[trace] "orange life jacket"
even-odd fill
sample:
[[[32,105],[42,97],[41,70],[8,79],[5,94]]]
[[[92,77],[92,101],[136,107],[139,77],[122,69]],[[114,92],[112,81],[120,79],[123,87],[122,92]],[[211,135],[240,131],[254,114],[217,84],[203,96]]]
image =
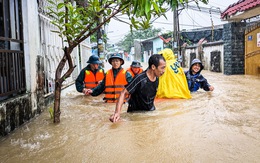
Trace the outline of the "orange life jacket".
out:
[[[126,70],[132,75],[133,78],[135,76],[134,72],[132,71],[131,67]],[[138,73],[136,75],[142,73],[144,71],[142,70],[144,69],[140,68]]]
[[[113,70],[111,69],[106,73],[105,88],[104,92],[105,94],[104,100],[109,103],[117,102],[118,99],[122,90],[123,90],[128,83],[126,79],[126,70],[122,68],[118,73],[115,79],[114,78]],[[125,103],[128,98],[128,96],[127,96],[124,101]]]
[[[89,88],[88,89],[96,87],[100,81],[102,81],[104,77],[104,73],[103,69],[99,69],[96,73],[95,75],[92,71],[88,70],[85,71],[85,76],[84,80],[85,88]]]

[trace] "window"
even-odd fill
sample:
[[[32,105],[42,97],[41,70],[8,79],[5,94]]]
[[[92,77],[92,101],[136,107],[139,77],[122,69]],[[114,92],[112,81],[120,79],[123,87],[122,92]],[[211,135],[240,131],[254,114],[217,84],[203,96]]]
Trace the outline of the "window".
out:
[[[22,22],[21,0],[0,0],[0,101],[9,97],[10,96],[14,96],[21,93],[25,92],[25,69],[24,60],[23,45]]]

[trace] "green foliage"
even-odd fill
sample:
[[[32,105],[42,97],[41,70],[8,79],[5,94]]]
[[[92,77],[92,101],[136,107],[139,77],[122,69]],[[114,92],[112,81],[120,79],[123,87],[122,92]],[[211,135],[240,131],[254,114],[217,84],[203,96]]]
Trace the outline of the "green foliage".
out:
[[[118,46],[120,46],[124,50],[129,52],[131,48],[133,45],[134,39],[145,39],[157,36],[161,30],[162,29],[158,29],[151,27],[150,28],[141,30],[134,30],[131,32],[130,32],[126,35],[124,37],[118,44]]]
[[[52,120],[54,116],[54,112],[53,107],[50,107],[49,110],[50,117]]]
[[[188,0],[120,0],[116,1],[112,0],[76,0],[77,3],[72,3],[72,0],[48,0],[49,4],[48,8],[49,10],[48,15],[53,19],[52,23],[57,27],[56,33],[66,41],[68,42],[70,46],[75,47],[82,41],[86,38],[92,35],[103,25],[109,22],[112,17],[115,17],[120,14],[128,15],[130,22],[130,28],[140,29],[141,28],[146,29],[150,27],[151,23],[150,24],[151,17],[155,17],[164,16],[168,8],[174,8],[180,5],[188,4]],[[200,1],[204,3],[208,3],[208,0],[196,0],[196,2]]]
[[[94,34],[90,36],[90,42],[93,43],[93,42],[97,42],[97,34]],[[102,39],[104,43],[107,43],[108,37],[107,39],[107,34],[105,33],[102,35]]]

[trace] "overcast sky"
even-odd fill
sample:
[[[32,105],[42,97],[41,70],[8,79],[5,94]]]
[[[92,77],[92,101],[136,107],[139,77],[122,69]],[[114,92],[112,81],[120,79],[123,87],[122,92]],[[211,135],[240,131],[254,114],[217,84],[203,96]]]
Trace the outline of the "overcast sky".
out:
[[[185,9],[181,11],[179,18],[180,30],[187,29],[187,30],[197,28],[208,27],[212,25],[218,25],[228,23],[225,21],[221,21],[220,17],[220,13],[214,13],[210,14],[207,10],[203,12],[197,11],[190,9]],[[121,40],[130,30],[129,25],[126,24],[112,19],[107,27],[108,37],[109,38],[108,43],[115,43]],[[167,19],[163,17],[157,19],[153,22],[153,26],[156,28],[161,28],[164,32],[173,30],[173,14],[171,10],[166,13]],[[238,0],[209,0],[209,4],[207,5],[200,4],[200,6],[208,8],[211,8],[215,10],[218,9],[222,12],[231,4],[238,2]],[[127,21],[127,18],[122,20]],[[194,7],[194,4],[190,4],[193,5]]]

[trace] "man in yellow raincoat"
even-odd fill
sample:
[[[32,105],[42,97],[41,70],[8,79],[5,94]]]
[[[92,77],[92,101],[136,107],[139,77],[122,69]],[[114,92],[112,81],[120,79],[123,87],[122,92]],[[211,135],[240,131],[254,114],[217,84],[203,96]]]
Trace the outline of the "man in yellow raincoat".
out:
[[[183,99],[187,99],[191,98],[191,95],[188,86],[185,74],[182,68],[176,59],[174,54],[172,50],[167,48],[157,53],[160,54],[164,57],[166,61],[166,65],[165,72],[159,79],[159,84],[156,97],[159,98],[174,98],[178,99],[182,98]]]

